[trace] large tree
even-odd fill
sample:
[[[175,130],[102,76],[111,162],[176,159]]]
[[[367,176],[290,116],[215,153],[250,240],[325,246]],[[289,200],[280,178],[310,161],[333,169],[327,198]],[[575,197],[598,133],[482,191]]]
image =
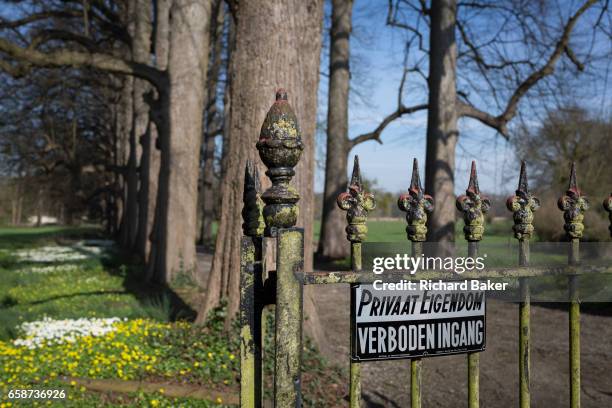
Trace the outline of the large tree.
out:
[[[224,147],[224,173],[221,185],[221,214],[213,264],[207,287],[206,301],[199,318],[204,319],[207,312],[223,298],[229,299],[229,317],[237,311],[239,300],[239,246],[242,220],[241,215],[244,166],[248,158],[260,164],[255,146],[266,113],[274,101],[276,89],[282,87],[288,90],[289,102],[295,110],[301,127],[305,148],[293,181],[301,195],[298,225],[305,227],[305,270],[312,269],[313,180],[314,166],[314,141],[316,121],[317,92],[323,4],[322,0],[257,0],[246,2],[231,2],[231,8],[235,21],[235,45],[231,52],[230,77],[229,139]],[[269,185],[268,180],[262,180],[264,187]]]

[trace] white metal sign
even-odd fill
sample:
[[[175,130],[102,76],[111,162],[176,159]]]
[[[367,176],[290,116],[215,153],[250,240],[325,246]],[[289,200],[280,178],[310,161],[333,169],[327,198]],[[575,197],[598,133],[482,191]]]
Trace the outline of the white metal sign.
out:
[[[485,302],[485,291],[437,290],[376,290],[372,284],[354,284],[351,290],[351,358],[355,361],[396,359],[461,353],[484,350],[486,337]]]

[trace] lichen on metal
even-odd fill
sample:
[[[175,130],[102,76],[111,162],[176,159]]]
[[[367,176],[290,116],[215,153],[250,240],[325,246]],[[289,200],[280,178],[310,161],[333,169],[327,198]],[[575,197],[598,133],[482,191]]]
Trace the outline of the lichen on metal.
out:
[[[406,212],[406,217],[407,225],[406,230],[408,239],[413,242],[422,242],[426,240],[428,214],[432,212],[434,208],[434,199],[429,195],[425,194],[422,187],[418,169],[418,162],[416,157],[413,162],[413,167],[410,187],[407,193],[400,196],[398,200],[398,206],[400,210]]]
[[[243,222],[242,226],[244,235],[254,237],[263,235],[265,225],[262,212],[263,208],[263,202],[260,195],[261,190],[258,170],[253,164],[250,159],[245,167],[245,174],[243,196],[243,205],[242,214]]]
[[[558,201],[558,208],[564,212],[564,227],[567,237],[572,240],[580,239],[583,236],[584,226],[583,222],[584,218],[584,213],[589,207],[588,199],[581,192],[577,185],[576,168],[575,163],[572,163],[568,189],[564,195]]]
[[[490,208],[490,200],[481,194],[479,188],[475,161],[472,161],[469,184],[465,194],[458,197],[456,201],[456,206],[458,210],[462,212],[465,224],[463,230],[466,240],[470,242],[476,242],[481,241],[484,233],[484,216]]]
[[[346,228],[347,238],[350,242],[363,242],[367,235],[367,214],[376,207],[376,202],[372,194],[364,191],[361,178],[359,164],[358,156],[355,156],[352,176],[348,186],[347,192],[341,193],[337,198],[337,203],[340,209],[347,211],[346,217],[348,224]]]
[[[276,338],[274,389],[274,407],[301,407],[301,381],[300,370],[302,346],[302,323],[303,285],[296,277],[303,272],[304,249],[303,240],[303,229],[279,229],[277,236],[277,259],[276,304],[275,315],[276,319],[275,340]]]
[[[612,237],[612,192],[603,202],[603,206],[606,211],[608,212],[609,216],[609,221],[610,223],[609,230]]]
[[[529,240],[534,232],[533,221],[534,213],[540,206],[540,201],[529,191],[526,167],[525,161],[522,161],[518,186],[514,196],[509,197],[506,202],[506,206],[513,214],[514,225],[513,228],[515,238],[519,240]]]
[[[276,94],[276,100],[268,112],[262,126],[259,139],[256,146],[259,152],[260,157],[268,169],[266,174],[272,182],[272,186],[263,193],[261,197],[265,204],[263,211],[263,216],[265,223],[265,236],[276,236],[276,231],[281,228],[290,228],[296,224],[299,210],[297,204],[300,198],[296,189],[290,185],[290,180],[295,174],[293,168],[298,162],[304,147],[301,136],[296,116],[287,99],[287,92],[280,88]]]

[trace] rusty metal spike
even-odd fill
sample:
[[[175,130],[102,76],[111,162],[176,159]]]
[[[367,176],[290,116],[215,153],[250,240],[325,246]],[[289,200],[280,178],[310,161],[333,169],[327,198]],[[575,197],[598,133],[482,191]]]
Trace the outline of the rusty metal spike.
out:
[[[575,162],[572,162],[571,167],[568,191],[579,192],[579,190],[577,184],[576,167]]]
[[[410,189],[416,192],[422,192],[422,186],[419,173],[418,166],[418,162],[416,158],[414,158],[413,162],[413,166],[411,182]]]
[[[360,171],[358,155],[355,155],[354,160],[354,164],[351,177],[350,186],[357,186],[360,190],[362,187],[362,183]]]
[[[526,194],[529,192],[527,174],[526,165],[525,161],[521,161],[521,166],[519,180],[518,187],[516,191],[516,193],[522,192]]]
[[[476,194],[480,194],[480,193],[477,176],[476,163],[475,161],[472,161],[471,166],[470,178],[469,183],[467,190],[472,192]]]

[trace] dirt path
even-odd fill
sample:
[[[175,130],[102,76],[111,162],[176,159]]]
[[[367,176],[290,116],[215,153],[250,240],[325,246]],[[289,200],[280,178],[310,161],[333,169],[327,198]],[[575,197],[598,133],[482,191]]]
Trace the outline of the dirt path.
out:
[[[532,306],[532,383],[531,387],[532,407],[552,408],[568,406],[569,393],[567,311]],[[487,350],[481,353],[481,407],[514,407],[518,405],[518,305],[490,300],[487,312]],[[581,322],[582,342],[582,407],[612,407],[612,318],[583,314]],[[423,360],[423,407],[457,407],[466,406],[467,366],[465,354],[460,356],[436,357]],[[409,407],[409,360],[393,361],[364,363],[362,369],[363,375],[362,384],[365,407]],[[327,339],[347,339],[326,342],[322,351],[331,360],[341,365],[348,365],[349,345],[349,288],[345,285],[328,285],[319,289],[317,299],[321,320],[324,325]]]

